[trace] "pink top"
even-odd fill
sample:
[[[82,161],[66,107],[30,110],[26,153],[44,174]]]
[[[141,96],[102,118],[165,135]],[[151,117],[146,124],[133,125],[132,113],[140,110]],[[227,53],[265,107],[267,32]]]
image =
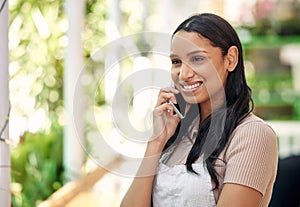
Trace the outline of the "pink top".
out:
[[[267,207],[270,201],[277,171],[278,155],[277,140],[277,136],[271,127],[261,119],[251,113],[250,115],[243,120],[237,127],[232,134],[226,148],[223,151],[220,155],[219,158],[225,162],[226,164],[219,160],[217,161],[216,165],[217,165],[216,169],[220,176],[219,182],[221,183],[219,190],[214,194],[217,201],[225,183],[234,183],[250,187],[258,191],[264,196],[260,206]]]

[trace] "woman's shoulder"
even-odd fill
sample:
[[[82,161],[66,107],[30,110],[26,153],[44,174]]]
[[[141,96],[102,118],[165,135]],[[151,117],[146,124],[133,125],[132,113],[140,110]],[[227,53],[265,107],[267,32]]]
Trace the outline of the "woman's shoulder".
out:
[[[274,134],[276,137],[276,134],[273,128],[264,120],[256,115],[252,113],[250,113],[240,122],[234,131],[233,135],[234,134],[238,132],[242,132],[244,131],[253,133],[253,134],[261,132],[266,133]],[[253,131],[254,130],[256,131]]]
[[[242,120],[232,133],[227,144],[226,151],[228,150],[230,151],[243,146],[244,150],[246,148],[254,150],[260,150],[257,148],[262,147],[267,145],[273,150],[277,150],[277,135],[272,127],[265,121],[256,115],[252,113],[248,115]]]
[[[266,124],[266,121],[261,118],[258,116],[251,112],[252,113],[250,113],[242,120],[238,126],[240,126],[253,122],[258,122]]]
[[[219,158],[224,161],[225,165],[220,165],[218,172],[222,175],[223,183],[234,183],[250,187],[262,193],[267,201],[269,198],[269,192],[273,184],[277,170],[278,153],[277,142],[277,135],[270,125],[264,120],[252,113],[251,113],[241,121],[232,134],[226,147],[220,155]]]

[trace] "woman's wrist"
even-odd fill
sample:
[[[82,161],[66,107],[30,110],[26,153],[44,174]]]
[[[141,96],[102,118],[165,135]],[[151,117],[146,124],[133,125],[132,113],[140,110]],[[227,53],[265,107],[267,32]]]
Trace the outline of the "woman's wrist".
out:
[[[139,170],[136,176],[141,177],[151,176],[155,175],[159,160],[161,156],[162,151],[164,147],[163,143],[159,142],[155,140],[151,140],[149,141],[148,141],[146,150],[144,156],[143,161]]]
[[[155,138],[152,137],[148,142],[148,146],[147,147],[148,151],[150,151],[154,153],[160,153],[162,152],[165,145],[167,141],[164,141],[164,139],[161,139],[157,137]]]

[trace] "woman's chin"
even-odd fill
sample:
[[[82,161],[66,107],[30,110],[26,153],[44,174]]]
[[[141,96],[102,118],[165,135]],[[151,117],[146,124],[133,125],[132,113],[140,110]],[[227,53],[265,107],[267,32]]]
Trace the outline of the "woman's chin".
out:
[[[184,99],[186,103],[191,104],[198,104],[199,102],[194,96],[192,97],[190,96],[186,97],[188,96],[183,96]]]

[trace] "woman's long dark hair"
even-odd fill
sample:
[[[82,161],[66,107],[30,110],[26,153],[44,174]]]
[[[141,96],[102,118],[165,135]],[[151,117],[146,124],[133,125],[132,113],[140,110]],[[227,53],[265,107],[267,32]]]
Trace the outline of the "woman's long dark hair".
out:
[[[235,70],[229,73],[226,81],[225,92],[225,98],[224,106],[215,111],[199,125],[197,136],[187,158],[186,165],[189,171],[196,173],[192,168],[192,164],[202,155],[204,155],[205,160],[208,171],[215,184],[214,190],[219,187],[218,175],[214,167],[216,161],[228,142],[230,136],[236,127],[253,109],[253,102],[251,96],[251,90],[247,85],[244,71],[243,52],[240,41],[236,32],[228,22],[222,18],[213,14],[205,13],[192,16],[180,24],[174,32],[173,36],[179,31],[183,30],[187,32],[195,32],[211,41],[212,46],[220,48],[222,52],[223,57],[227,54],[228,50],[231,46],[236,46],[238,49],[238,62]],[[193,119],[199,114],[200,108],[200,104],[192,106],[187,118],[183,119],[177,128],[175,133],[166,144],[165,149],[174,144],[178,137],[184,136]],[[209,142],[210,146],[214,146],[212,150],[207,150],[207,142]],[[177,97],[180,104],[183,100],[183,97]]]

